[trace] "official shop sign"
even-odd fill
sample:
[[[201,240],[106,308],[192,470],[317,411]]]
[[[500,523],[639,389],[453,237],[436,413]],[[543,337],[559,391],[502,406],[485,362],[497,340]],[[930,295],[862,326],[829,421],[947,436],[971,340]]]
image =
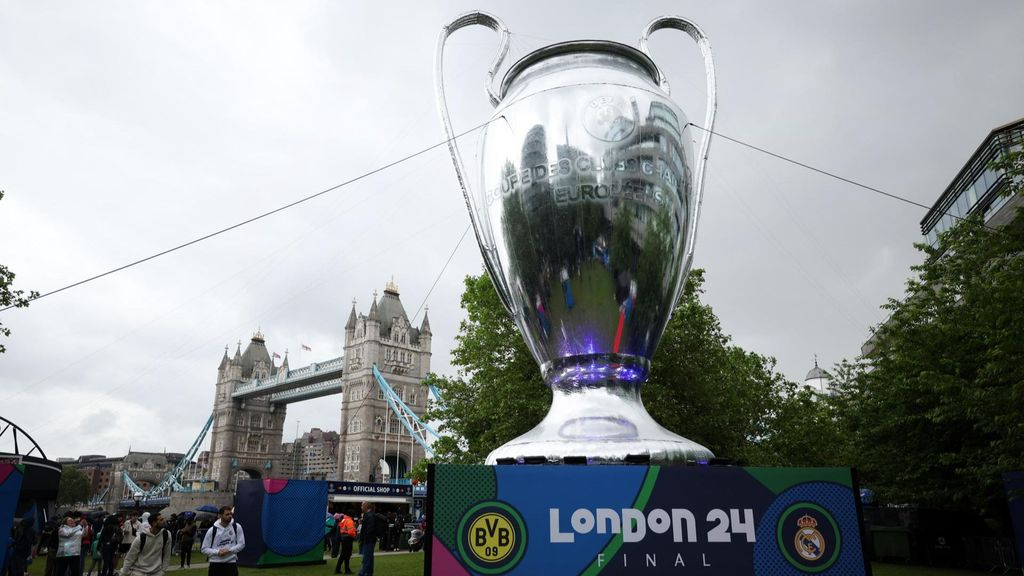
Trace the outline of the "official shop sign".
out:
[[[428,512],[434,535],[426,559],[426,574],[441,576],[525,574],[614,574],[789,575],[868,574],[863,554],[856,486],[849,469],[808,469],[720,467],[558,466],[478,466],[438,465],[431,468]]]
[[[389,484],[329,481],[328,484],[328,495],[361,495],[369,497],[380,497],[384,496],[399,497],[412,497],[413,493],[413,489],[412,485],[400,484]]]

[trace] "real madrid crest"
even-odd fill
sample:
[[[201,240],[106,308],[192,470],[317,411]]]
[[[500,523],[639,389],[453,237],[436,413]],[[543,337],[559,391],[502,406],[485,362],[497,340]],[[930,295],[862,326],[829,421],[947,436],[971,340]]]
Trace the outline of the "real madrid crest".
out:
[[[794,539],[795,550],[800,557],[808,561],[816,561],[821,559],[825,554],[826,543],[822,535],[817,529],[817,520],[807,514],[800,517],[797,521],[798,530]]]
[[[778,518],[776,527],[778,550],[787,561],[801,572],[809,574],[819,574],[829,569],[839,559],[843,546],[843,540],[838,524],[830,511],[817,503],[802,501],[790,505]]]

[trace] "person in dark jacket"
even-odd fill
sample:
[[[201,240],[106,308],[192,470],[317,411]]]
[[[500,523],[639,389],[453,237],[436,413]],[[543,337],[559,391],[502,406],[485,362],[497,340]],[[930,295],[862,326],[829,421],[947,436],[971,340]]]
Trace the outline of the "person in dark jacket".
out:
[[[383,516],[376,513],[373,503],[364,501],[361,505],[362,514],[360,521],[359,539],[362,564],[358,576],[373,576],[374,564],[374,549],[377,542],[378,534],[386,533],[387,521]]]
[[[23,518],[13,531],[13,540],[11,550],[12,557],[9,560],[9,576],[24,576],[27,570],[28,560],[32,555],[32,548],[35,541],[36,535],[34,528],[34,519],[30,518]]]
[[[59,526],[57,519],[51,519],[43,525],[40,535],[40,540],[36,550],[36,557],[40,556],[40,553],[45,554],[46,558],[44,570],[44,576],[56,576],[58,564],[57,557],[57,553],[59,538],[57,533]]]
[[[180,552],[180,568],[190,567],[193,544],[196,535],[197,527],[194,518],[189,517],[186,521],[184,527],[180,529],[178,533]]]
[[[113,576],[116,554],[119,546],[123,537],[119,521],[116,516],[110,515],[105,518],[99,534],[97,548],[102,558],[100,570],[100,576]]]

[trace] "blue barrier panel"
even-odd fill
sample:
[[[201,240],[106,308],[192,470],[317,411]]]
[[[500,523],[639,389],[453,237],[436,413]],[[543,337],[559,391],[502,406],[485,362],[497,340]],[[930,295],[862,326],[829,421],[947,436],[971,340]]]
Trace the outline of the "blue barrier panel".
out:
[[[265,567],[324,563],[324,535],[323,530],[327,500],[327,483],[323,481],[272,479],[238,481],[235,495],[235,521],[244,527],[246,547],[239,555],[238,564],[244,566]]]
[[[20,463],[20,457],[15,457],[5,461],[0,461],[0,535],[3,539],[3,544],[0,548],[0,568],[7,566],[6,554],[10,550],[7,545],[8,537],[12,532],[13,521],[20,495],[24,473],[24,465]]]

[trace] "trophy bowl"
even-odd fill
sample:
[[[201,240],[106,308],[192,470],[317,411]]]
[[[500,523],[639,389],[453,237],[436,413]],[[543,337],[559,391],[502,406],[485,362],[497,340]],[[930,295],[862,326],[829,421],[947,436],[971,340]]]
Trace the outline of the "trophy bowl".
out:
[[[644,51],[649,33],[670,26],[691,33],[703,50],[708,73],[708,131],[714,116],[714,75],[707,39],[695,25],[680,18],[660,18],[650,23],[641,38],[641,50],[614,42],[594,40],[563,42],[534,51],[509,67],[499,86],[487,85],[496,110],[482,132],[478,183],[468,188],[444,102],[442,67],[444,41],[454,30],[473,23],[490,26],[502,36],[492,78],[507,50],[507,30],[498,18],[477,11],[463,16],[443,30],[438,51],[438,97],[449,144],[487,269],[506,309],[511,313],[554,396],[549,413],[535,428],[491,452],[486,463],[679,463],[705,461],[713,456],[707,448],[662,428],[643,407],[640,392],[664,329],[681,294],[692,257],[709,136],[707,131],[697,160],[690,149],[693,129],[682,110],[670,99],[662,72]]]

